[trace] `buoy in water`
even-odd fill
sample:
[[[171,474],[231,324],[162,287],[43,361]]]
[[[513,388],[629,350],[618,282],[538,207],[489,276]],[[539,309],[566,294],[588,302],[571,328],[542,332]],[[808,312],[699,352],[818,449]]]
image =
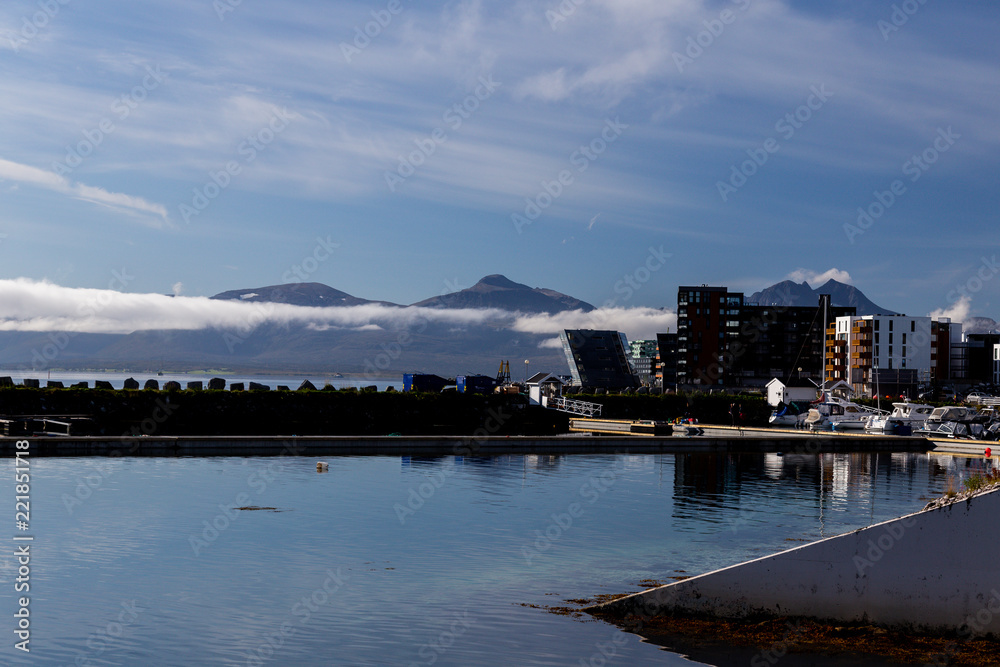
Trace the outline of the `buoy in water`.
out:
[[[317,472],[324,472],[328,471],[329,468],[328,463],[324,462],[317,462],[316,466],[317,468]]]

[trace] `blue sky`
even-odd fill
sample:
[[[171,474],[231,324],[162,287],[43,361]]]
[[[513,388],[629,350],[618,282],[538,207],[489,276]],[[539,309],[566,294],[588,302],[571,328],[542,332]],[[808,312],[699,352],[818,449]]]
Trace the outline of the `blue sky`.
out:
[[[905,313],[1000,316],[1000,280],[997,276],[1000,133],[999,7],[989,2],[848,2],[611,0],[416,2],[388,0],[370,3],[242,0],[101,1],[17,0],[0,5],[0,279],[23,279],[3,303],[26,298],[25,283],[192,297],[307,278],[359,296],[405,304],[472,284],[487,273],[502,273],[516,281],[558,290],[601,306],[675,308],[677,285],[711,283],[751,292],[790,276],[814,281],[833,275],[858,286],[877,303]],[[874,215],[859,226],[859,207]]]

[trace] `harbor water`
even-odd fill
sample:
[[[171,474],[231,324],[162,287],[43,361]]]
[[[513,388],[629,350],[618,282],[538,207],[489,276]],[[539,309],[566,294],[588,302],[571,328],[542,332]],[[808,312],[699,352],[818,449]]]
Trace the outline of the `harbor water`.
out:
[[[983,463],[977,460],[917,454],[702,454],[515,456],[476,458],[343,457],[326,459],[328,470],[319,472],[316,458],[31,458],[30,655],[17,650],[9,630],[0,650],[3,665],[680,665],[692,662],[593,619],[551,613],[551,607],[577,607],[598,595],[628,592],[754,558],[918,510]],[[18,566],[10,547],[0,557],[4,594],[0,599],[8,629],[17,605],[13,592]],[[0,491],[14,509],[13,465],[10,460]]]

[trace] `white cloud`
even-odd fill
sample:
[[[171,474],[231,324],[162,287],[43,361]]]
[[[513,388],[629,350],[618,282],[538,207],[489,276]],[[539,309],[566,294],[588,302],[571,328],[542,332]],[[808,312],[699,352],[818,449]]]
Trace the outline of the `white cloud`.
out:
[[[971,314],[971,297],[967,296],[962,296],[957,302],[946,308],[937,309],[928,314],[934,320],[941,318],[950,318],[952,322],[964,322]]]
[[[852,284],[853,280],[848,272],[836,268],[832,268],[826,271],[821,273],[811,270],[802,268],[798,268],[786,276],[783,280],[790,280],[797,283],[805,282],[815,288],[821,286],[831,279],[847,284]]]
[[[168,218],[167,210],[163,205],[149,202],[141,198],[119,193],[114,193],[98,187],[90,186],[78,182],[74,183],[56,173],[13,162],[0,158],[0,178],[47,189],[94,203],[106,206],[132,214],[154,215],[160,218],[160,222],[166,222]]]
[[[589,312],[577,310],[553,314],[529,315],[520,315],[512,327],[516,330],[527,333],[542,334],[556,334],[565,329],[610,329],[624,332],[630,340],[651,339],[658,333],[663,333],[676,326],[676,313],[669,311],[643,307],[629,308],[618,307],[614,308],[602,308]]]
[[[315,330],[348,329],[359,331],[374,331],[432,323],[457,327],[480,326],[502,327],[525,333],[555,335],[568,327],[623,330],[631,339],[650,338],[676,325],[675,313],[648,308],[609,308],[591,312],[575,311],[553,314],[525,314],[497,309],[440,309],[408,306],[404,307],[368,304],[358,306],[317,308],[275,303],[117,292],[110,290],[72,288],[20,278],[0,281],[0,331],[65,331],[95,333],[130,333],[134,331],[167,329],[194,330],[209,328],[226,329],[248,332],[265,323],[300,324]]]

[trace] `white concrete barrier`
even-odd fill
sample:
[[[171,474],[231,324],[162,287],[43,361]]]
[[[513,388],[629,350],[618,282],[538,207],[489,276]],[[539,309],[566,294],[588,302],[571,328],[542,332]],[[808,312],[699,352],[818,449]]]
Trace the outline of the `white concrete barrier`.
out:
[[[653,615],[677,612],[734,619],[761,616],[809,617],[843,623],[860,622],[927,632],[958,631],[962,636],[1000,635],[1000,489],[939,508],[921,512],[674,583],[590,608],[597,613]]]

